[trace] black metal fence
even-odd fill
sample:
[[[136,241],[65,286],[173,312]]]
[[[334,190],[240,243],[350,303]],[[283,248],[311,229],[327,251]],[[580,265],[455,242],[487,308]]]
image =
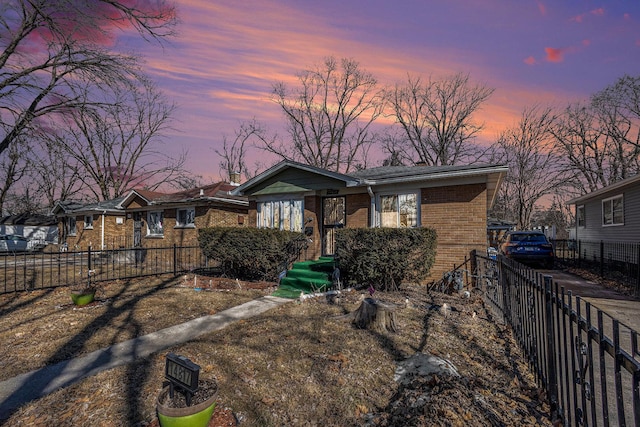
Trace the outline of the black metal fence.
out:
[[[91,281],[95,282],[171,273],[175,275],[185,272],[211,267],[199,246],[180,247],[175,245],[166,247],[118,249],[94,251],[90,248],[85,251],[74,251],[50,253],[29,253],[7,254],[0,257],[0,293],[7,293],[63,286],[73,286],[87,283],[91,270]]]
[[[566,265],[588,270],[604,278],[620,281],[621,283],[634,290],[636,296],[640,296],[640,243],[594,241],[576,240],[554,240],[555,257]]]
[[[516,262],[500,257],[496,260],[474,254],[471,259],[475,288],[482,290],[487,304],[498,320],[509,324],[540,386],[546,389],[551,406],[551,419],[567,426],[640,426],[640,356],[637,332],[581,298],[553,282],[550,276],[545,276]]]

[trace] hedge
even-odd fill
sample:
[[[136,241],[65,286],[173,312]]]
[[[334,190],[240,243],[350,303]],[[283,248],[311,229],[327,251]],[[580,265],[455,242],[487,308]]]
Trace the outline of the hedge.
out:
[[[343,281],[350,286],[371,286],[377,290],[397,290],[402,282],[409,281],[420,281],[428,276],[429,272],[435,261],[437,240],[436,230],[429,228],[358,228],[356,229],[340,229],[336,234],[336,257]]]
[[[293,240],[304,239],[304,234],[272,229],[231,227],[212,227],[199,230],[198,239],[201,249],[206,257],[218,263],[224,275],[245,280],[264,280],[275,281],[288,260],[289,245]]]

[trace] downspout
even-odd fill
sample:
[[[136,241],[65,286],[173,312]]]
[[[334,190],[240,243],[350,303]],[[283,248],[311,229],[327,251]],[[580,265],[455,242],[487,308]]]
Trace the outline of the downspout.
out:
[[[105,248],[104,240],[105,238],[105,220],[106,210],[102,212],[101,229],[101,250],[104,250]]]
[[[369,184],[367,187],[367,191],[370,197],[370,228],[372,228],[376,227],[375,216],[375,195]]]

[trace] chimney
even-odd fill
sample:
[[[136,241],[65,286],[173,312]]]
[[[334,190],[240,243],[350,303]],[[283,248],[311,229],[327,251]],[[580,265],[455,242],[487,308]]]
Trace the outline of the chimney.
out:
[[[230,184],[234,186],[238,186],[240,185],[241,173],[236,171],[230,173]]]
[[[204,189],[201,188],[199,194],[200,196],[204,196]]]

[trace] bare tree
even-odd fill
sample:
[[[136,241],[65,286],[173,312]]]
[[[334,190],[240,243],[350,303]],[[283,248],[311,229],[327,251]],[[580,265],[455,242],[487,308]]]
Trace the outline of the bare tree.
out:
[[[17,144],[12,146],[3,153],[0,154],[0,216],[7,212],[7,201],[11,194],[11,189],[27,172],[29,165],[29,161],[28,148]]]
[[[29,183],[22,184],[27,188],[31,188],[31,194],[37,194],[42,195],[45,204],[42,208],[54,206],[57,201],[75,199],[79,200],[85,197],[82,191],[84,186],[81,177],[81,171],[74,163],[69,161],[69,157],[63,147],[47,138],[35,138],[41,145],[33,149],[34,155],[30,158]]]
[[[145,37],[159,40],[172,33],[176,18],[174,8],[162,0],[151,2],[144,1],[98,0],[91,2],[80,2],[72,0],[5,0],[0,5],[0,103],[0,120],[3,132],[0,136],[0,154],[6,150],[39,119],[54,113],[65,113],[79,106],[85,99],[79,100],[73,88],[81,82],[89,82],[107,87],[128,79],[135,73],[135,57],[124,55],[117,55],[104,49],[99,43],[113,37],[112,31],[117,28],[133,27]]]
[[[516,221],[518,229],[527,229],[531,227],[532,216],[535,206],[543,197],[555,194],[567,181],[571,174],[560,167],[559,160],[553,150],[553,138],[550,130],[554,120],[553,110],[546,108],[534,107],[525,109],[517,125],[504,131],[499,138],[497,144],[503,157],[503,162],[509,166],[509,171],[501,188],[502,209],[507,213],[513,215],[509,219]]]
[[[215,153],[221,158],[219,166],[224,179],[231,181],[233,174],[237,173],[249,180],[257,174],[251,171],[247,168],[246,161],[247,145],[252,143],[261,144],[268,144],[266,133],[266,127],[254,119],[250,121],[240,123],[239,128],[235,130],[235,135],[232,141],[225,135],[223,135],[223,145],[222,150],[214,149]]]
[[[640,107],[640,78],[623,77],[614,84],[593,95],[588,103],[582,102],[570,104],[556,122],[553,130],[556,148],[563,159],[565,168],[574,170],[577,174],[574,184],[579,194],[591,192],[636,174],[640,172]]]
[[[301,86],[290,91],[283,82],[275,84],[273,90],[273,99],[281,108],[287,120],[289,136],[292,140],[291,144],[276,144],[275,140],[267,141],[263,148],[280,157],[331,170],[345,172],[367,164],[368,150],[375,140],[371,125],[381,114],[383,107],[383,98],[378,88],[378,84],[373,75],[363,70],[355,60],[345,59],[338,61],[334,57],[325,58],[323,65],[304,71],[297,76]]]
[[[405,150],[415,163],[421,162],[427,165],[453,165],[478,159],[479,148],[471,143],[484,126],[472,121],[472,116],[490,96],[494,90],[480,84],[472,84],[468,75],[457,74],[441,80],[431,78],[424,84],[420,78],[409,77],[406,85],[398,85],[387,95],[393,110],[392,114],[403,130],[405,138]]]
[[[187,154],[182,152],[176,160],[163,152],[159,144],[165,131],[169,129],[171,114],[175,106],[167,102],[164,98],[149,81],[141,80],[138,86],[112,87],[113,98],[104,100],[99,104],[83,103],[83,107],[63,116],[65,125],[62,130],[50,132],[51,143],[64,150],[69,159],[68,166],[77,170],[86,190],[92,192],[96,200],[108,200],[119,196],[132,187],[141,187],[155,189],[162,185],[184,177],[183,165]]]

